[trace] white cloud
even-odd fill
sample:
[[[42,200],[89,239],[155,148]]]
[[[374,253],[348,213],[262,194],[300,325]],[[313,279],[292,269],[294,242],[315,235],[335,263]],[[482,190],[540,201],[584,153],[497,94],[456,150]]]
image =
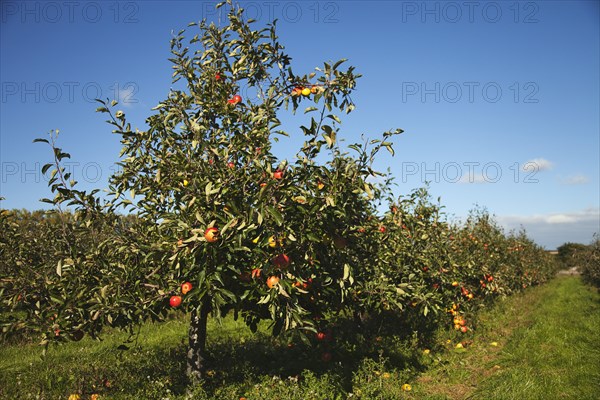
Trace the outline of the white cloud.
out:
[[[557,214],[553,215],[550,215],[545,218],[545,222],[549,224],[556,224],[571,223],[576,222],[576,218],[575,217],[571,215],[561,214]]]
[[[561,183],[567,185],[578,185],[585,184],[589,182],[589,178],[586,176],[579,174],[577,175],[572,175],[560,180]]]
[[[119,103],[125,107],[131,107],[139,102],[138,98],[136,97],[137,93],[137,85],[129,84],[122,88],[119,88],[117,93],[118,97],[116,99]]]
[[[473,174],[468,173],[464,175],[463,175],[458,182],[459,183],[464,183],[462,184],[468,183],[472,184],[473,183],[480,184],[485,183],[489,183],[490,181],[487,177],[482,174],[477,174],[473,173]]]
[[[580,211],[572,212],[560,213],[538,214],[526,216],[522,216],[510,215],[497,217],[498,222],[508,230],[517,230],[524,228],[529,236],[539,244],[549,249],[554,249],[564,243],[569,242],[588,243],[592,241],[594,233],[600,233],[600,208],[589,208]]]
[[[544,171],[552,169],[554,165],[552,162],[543,158],[536,158],[530,160],[526,162],[522,165],[522,170],[525,172],[533,172]]]

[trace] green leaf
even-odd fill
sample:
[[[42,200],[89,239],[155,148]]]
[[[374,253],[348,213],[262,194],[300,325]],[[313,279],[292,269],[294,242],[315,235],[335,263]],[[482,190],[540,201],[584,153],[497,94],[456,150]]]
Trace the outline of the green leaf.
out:
[[[348,279],[350,276],[350,266],[348,264],[344,264],[343,280],[348,280]]]
[[[321,239],[312,233],[308,232],[305,233],[306,238],[313,242],[321,242]]]
[[[210,180],[205,187],[206,198],[208,202],[209,200],[212,187],[212,183]]]
[[[392,146],[390,145],[384,144],[384,146],[393,157],[395,154],[395,153]]]
[[[328,116],[327,114],[327,117],[341,124],[342,123],[341,119],[337,116],[333,114],[329,114]]]
[[[276,223],[280,226],[283,224],[284,220],[282,215],[275,207],[269,206],[271,207],[267,207],[267,212],[275,219]]]
[[[224,234],[231,226],[235,226],[235,223],[236,225],[238,220],[237,218],[233,218],[224,226],[223,227],[220,232],[221,235],[225,235]]]
[[[54,165],[50,163],[48,163],[43,166],[41,170],[42,174],[45,174],[49,168],[50,168]]]
[[[343,63],[347,61],[347,59],[343,58],[345,59],[341,59],[334,64],[333,67],[334,71],[338,67]]]

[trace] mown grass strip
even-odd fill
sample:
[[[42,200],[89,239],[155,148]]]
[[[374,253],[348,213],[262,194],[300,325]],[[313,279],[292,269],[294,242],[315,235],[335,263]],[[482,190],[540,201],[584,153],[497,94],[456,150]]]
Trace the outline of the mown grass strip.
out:
[[[600,387],[600,342],[597,337],[600,332],[600,296],[597,291],[583,285],[577,277],[556,278],[546,289],[546,294],[532,315],[531,325],[518,328],[513,334],[497,361],[500,368],[497,373],[484,380],[471,398],[506,399],[598,399]]]
[[[600,322],[600,296],[596,290],[584,285],[578,277],[559,277],[546,285],[529,290],[522,294],[508,299],[480,315],[476,334],[472,338],[473,342],[463,350],[456,350],[439,358],[436,366],[420,377],[413,394],[417,399],[597,399],[600,386],[600,343],[597,339]]]

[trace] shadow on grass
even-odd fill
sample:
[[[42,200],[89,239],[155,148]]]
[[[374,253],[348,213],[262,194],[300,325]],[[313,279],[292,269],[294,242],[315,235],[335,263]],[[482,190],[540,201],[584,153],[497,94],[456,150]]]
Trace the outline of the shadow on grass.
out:
[[[424,337],[417,338],[413,332],[405,331],[407,326],[414,326],[415,322],[387,316],[358,326],[353,319],[339,319],[326,325],[331,328],[331,340],[319,341],[313,339],[310,344],[284,337],[274,338],[262,330],[253,335],[244,324],[227,321],[223,327],[210,329],[208,347],[210,356],[206,380],[202,384],[203,391],[210,398],[220,397],[225,386],[243,392],[250,391],[255,384],[277,378],[302,383],[307,370],[318,379],[322,378],[334,382],[345,392],[350,393],[357,375],[366,376],[376,371],[406,371],[413,375],[425,369],[418,347],[430,346]],[[187,393],[186,368],[187,337],[185,319],[170,325],[158,324],[146,327],[139,344],[129,344],[129,350],[117,350],[119,338],[108,336],[108,343],[100,345],[92,341],[69,345],[62,349],[51,350],[48,357],[20,367],[8,376],[0,372],[1,396],[23,397],[35,393],[41,398],[61,398],[72,393],[87,395],[95,393],[112,398],[161,398],[172,395],[178,396]],[[428,327],[422,326],[420,332],[431,332]],[[19,385],[18,380],[28,384],[28,389]],[[166,328],[173,332],[165,335]]]
[[[410,375],[415,375],[425,370],[426,366],[416,345],[427,346],[432,343],[424,338],[417,338],[413,331],[407,332],[404,327],[412,326],[405,320],[387,317],[379,321],[370,323],[358,328],[355,321],[347,319],[337,320],[332,326],[332,341],[314,341],[309,345],[302,342],[294,342],[284,338],[274,338],[263,333],[233,341],[226,338],[210,343],[208,347],[211,356],[207,379],[203,384],[203,389],[211,397],[224,385],[234,385],[248,390],[255,382],[263,381],[268,377],[296,382],[303,380],[303,371],[310,371],[317,377],[325,375],[337,382],[347,392],[351,392],[355,375],[364,367],[366,359],[380,367],[379,371],[390,370],[410,371]],[[175,389],[180,394],[186,389],[183,385]],[[179,350],[179,354],[183,354],[186,349],[182,346]],[[181,375],[185,367],[181,365]],[[424,329],[420,332],[432,331]]]

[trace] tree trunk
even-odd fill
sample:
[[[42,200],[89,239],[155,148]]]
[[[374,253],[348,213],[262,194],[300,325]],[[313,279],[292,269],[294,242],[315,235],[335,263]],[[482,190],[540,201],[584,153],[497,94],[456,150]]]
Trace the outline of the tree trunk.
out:
[[[189,331],[189,346],[187,354],[187,363],[186,374],[190,384],[197,384],[204,377],[204,373],[206,369],[206,348],[207,326],[207,321],[210,310],[210,298],[207,296],[204,300],[199,312],[192,313]]]

